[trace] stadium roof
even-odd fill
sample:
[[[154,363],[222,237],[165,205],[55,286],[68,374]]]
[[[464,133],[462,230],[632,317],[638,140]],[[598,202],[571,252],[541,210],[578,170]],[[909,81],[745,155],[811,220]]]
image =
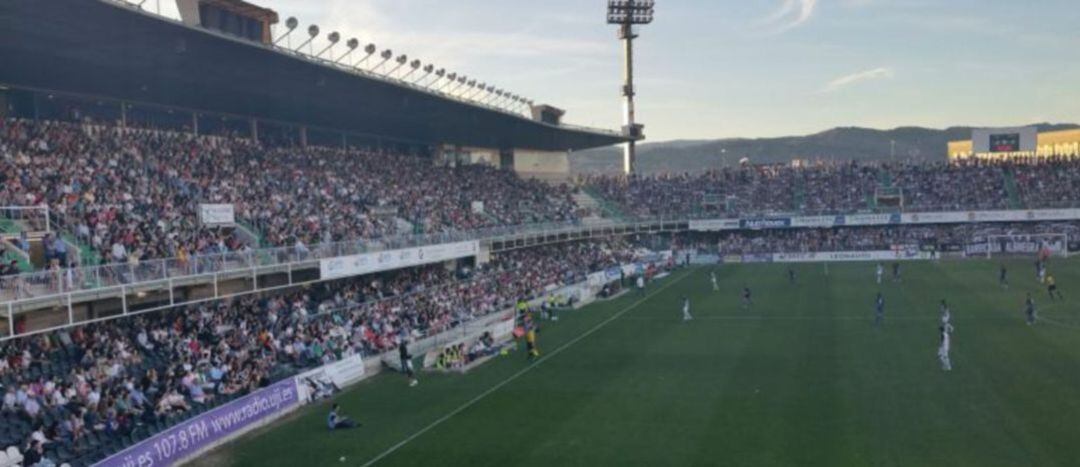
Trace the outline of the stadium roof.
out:
[[[319,64],[263,45],[188,26],[109,0],[51,0],[47,1],[7,1],[0,3],[0,64],[0,83],[25,87],[260,118],[428,144],[454,144],[473,147],[518,148],[555,151],[584,149],[621,143],[627,140],[614,132],[546,124],[500,110],[475,105]]]

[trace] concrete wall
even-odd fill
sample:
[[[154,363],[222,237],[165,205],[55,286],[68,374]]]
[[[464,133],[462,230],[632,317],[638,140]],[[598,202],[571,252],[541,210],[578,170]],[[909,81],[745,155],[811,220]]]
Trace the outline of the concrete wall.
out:
[[[557,152],[514,149],[514,171],[523,177],[557,181],[570,179],[570,164],[567,152]]]

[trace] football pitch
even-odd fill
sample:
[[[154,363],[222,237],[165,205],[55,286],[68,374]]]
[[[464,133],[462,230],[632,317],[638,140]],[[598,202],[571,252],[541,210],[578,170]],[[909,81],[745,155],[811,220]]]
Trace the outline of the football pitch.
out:
[[[542,358],[530,364],[520,349],[463,375],[421,374],[421,384],[411,389],[402,375],[384,372],[336,397],[344,412],[363,424],[354,430],[327,432],[324,422],[329,403],[323,402],[201,458],[198,465],[499,466],[625,465],[1012,466],[1078,465],[1080,452],[1080,261],[1053,260],[1049,267],[1067,301],[1051,302],[1035,278],[1032,260],[1008,261],[1010,288],[998,286],[999,261],[956,261],[904,263],[902,282],[874,283],[874,263],[820,264],[795,265],[797,284],[789,284],[786,264],[732,265],[684,269],[650,285],[644,294],[633,293],[562,314],[558,322],[543,322],[539,342]],[[938,359],[938,300],[947,299],[952,309],[952,373],[942,372]],[[1024,324],[1023,303],[1026,291],[1036,296],[1041,320],[1034,327]],[[880,290],[887,301],[883,327],[873,327],[874,295]],[[749,311],[741,308],[740,291],[744,285],[753,288],[755,302]],[[691,299],[694,321],[681,322],[681,297]],[[715,270],[722,290],[713,292],[709,272]]]

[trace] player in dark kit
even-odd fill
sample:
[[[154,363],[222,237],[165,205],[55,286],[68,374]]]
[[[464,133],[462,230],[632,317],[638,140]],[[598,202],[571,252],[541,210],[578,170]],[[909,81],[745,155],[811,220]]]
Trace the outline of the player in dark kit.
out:
[[[412,357],[409,353],[407,346],[406,340],[402,337],[398,347],[401,367],[401,371],[407,375],[410,380],[410,386],[415,386],[418,384],[413,367],[412,361]]]
[[[899,282],[901,281],[900,264],[899,262],[894,262],[892,266],[893,277],[893,281],[895,282]]]
[[[793,285],[796,283],[797,276],[795,270],[789,266],[788,271],[788,275],[789,283]]]
[[[749,309],[752,304],[752,293],[749,287],[744,286],[742,294],[742,305],[743,309]]]
[[[1003,263],[1000,267],[999,276],[999,285],[1003,288],[1008,289],[1009,286],[1007,278],[1007,271],[1006,267]]]
[[[875,301],[875,319],[874,323],[875,327],[879,327],[883,324],[885,309],[885,302],[882,294],[878,291]]]
[[[1025,307],[1026,321],[1028,325],[1034,324],[1037,318],[1036,311],[1036,306],[1033,298],[1029,292],[1025,301]]]

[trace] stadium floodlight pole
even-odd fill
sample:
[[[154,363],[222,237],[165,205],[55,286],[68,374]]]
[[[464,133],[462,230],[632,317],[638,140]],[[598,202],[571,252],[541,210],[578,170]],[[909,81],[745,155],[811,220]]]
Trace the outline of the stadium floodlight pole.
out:
[[[476,101],[481,104],[488,104],[490,100],[495,94],[495,90],[494,86],[486,86],[482,91],[477,97]]]
[[[446,74],[445,68],[440,68],[434,71],[434,78],[425,84],[423,85],[426,89],[430,89],[443,78]],[[433,68],[433,65],[429,65],[427,66]]]
[[[472,91],[466,93],[464,97],[468,100],[472,101],[487,89],[486,83],[479,83],[473,87]],[[469,84],[472,86],[472,83]]]
[[[476,86],[476,81],[471,79],[470,79],[460,91],[454,95],[456,97],[463,100],[467,100],[466,97]]]
[[[335,64],[339,64],[359,47],[359,41],[355,38],[350,38],[346,43],[348,51],[344,53],[335,60],[334,61]]]
[[[458,77],[456,72],[452,72],[446,75],[446,79],[448,80],[435,90],[441,92],[448,89],[452,85],[457,82]]]
[[[624,100],[624,126],[622,130],[623,136],[628,138],[624,151],[623,169],[626,174],[631,174],[635,172],[636,159],[636,142],[643,138],[642,134],[643,126],[636,123],[635,116],[634,99],[635,93],[633,77],[633,40],[638,37],[634,29],[636,25],[644,25],[653,23],[655,0],[608,0],[607,23],[619,26],[619,39],[623,41],[624,49],[624,83],[622,89],[622,93]]]
[[[393,57],[393,53],[391,49],[387,49],[381,52],[380,56],[382,60],[368,70],[377,74],[379,68]]]
[[[287,30],[286,32],[273,41],[272,45],[276,45],[282,40],[289,36],[298,26],[298,20],[294,17],[289,17],[285,23]]]
[[[463,93],[467,87],[470,87],[475,84],[475,80],[471,80],[466,76],[463,75],[458,78],[458,84],[451,90],[451,94],[456,97],[460,95],[459,93]],[[472,85],[468,84],[472,81]]]
[[[326,52],[331,49],[336,43],[340,41],[340,34],[337,32],[331,32],[327,37],[329,44],[317,54],[316,53],[315,58],[319,58]],[[331,53],[331,57],[334,55]]]
[[[487,103],[490,105],[498,107],[500,106],[500,103],[503,99],[505,92],[499,88],[494,91],[494,97],[490,99]]]
[[[403,54],[398,56],[395,60],[398,66],[393,67],[386,73],[384,73],[384,76],[389,77],[393,77],[392,75],[401,68],[408,62],[408,58],[406,54]]]
[[[316,25],[311,25],[308,29],[309,38],[302,43],[294,49],[294,52],[298,52],[305,46],[311,43],[314,39],[319,33],[319,27]]]
[[[409,68],[407,72],[400,79],[403,81],[410,77],[414,73],[421,67],[421,60],[415,59],[409,63]]]
[[[469,93],[471,88],[475,88],[477,83],[475,79],[467,79],[467,81],[461,81],[465,86],[459,86],[460,90],[455,92],[455,97],[462,99]]]
[[[365,62],[377,51],[377,47],[374,43],[370,43],[364,47],[365,56],[356,63],[353,67],[356,70],[360,70],[361,65]]]
[[[494,97],[497,97],[499,91],[492,86],[490,86],[485,90],[485,94],[479,98],[479,102],[486,105],[491,105]]]
[[[501,102],[506,93],[502,89],[497,89],[494,91],[495,97],[488,102],[489,104],[494,106],[501,107]]]
[[[422,69],[424,73],[419,77],[413,81],[413,84],[417,84],[424,80],[434,72],[434,66],[431,64],[427,64]],[[425,87],[429,87],[426,85],[419,85]]]
[[[448,83],[444,85],[444,89],[440,89],[440,92],[444,92],[449,95],[453,95],[454,91],[459,87],[460,87],[463,82],[464,75],[460,76],[460,77],[455,74],[457,73],[452,73],[448,76],[449,80]]]

